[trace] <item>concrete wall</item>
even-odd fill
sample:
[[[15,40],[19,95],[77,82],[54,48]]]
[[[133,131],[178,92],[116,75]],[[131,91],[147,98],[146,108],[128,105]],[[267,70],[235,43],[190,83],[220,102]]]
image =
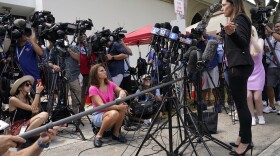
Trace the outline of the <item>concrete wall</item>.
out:
[[[124,26],[125,29],[129,32],[150,24],[154,24],[158,22],[163,22],[170,21],[176,18],[173,4],[168,3],[157,0],[66,0],[42,0],[43,10],[47,10],[52,12],[56,19],[56,22],[74,22],[77,18],[84,19],[91,18],[94,25],[94,29],[90,34],[98,30],[101,30],[103,26],[112,30],[120,26]],[[133,51],[133,55],[130,60],[132,66],[136,66],[136,61],[139,56],[137,47],[131,47]],[[146,56],[148,50],[148,46],[140,46],[142,57]]]

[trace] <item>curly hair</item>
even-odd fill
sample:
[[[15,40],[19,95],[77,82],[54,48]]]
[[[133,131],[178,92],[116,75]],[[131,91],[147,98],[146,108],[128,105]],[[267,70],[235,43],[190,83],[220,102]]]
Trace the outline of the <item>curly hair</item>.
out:
[[[98,74],[98,70],[101,66],[102,67],[105,69],[104,65],[100,64],[95,64],[97,65],[92,66],[90,70],[89,77],[89,81],[91,85],[98,87],[100,87],[100,84]],[[104,81],[104,82],[106,85],[109,84],[109,80],[106,78]]]

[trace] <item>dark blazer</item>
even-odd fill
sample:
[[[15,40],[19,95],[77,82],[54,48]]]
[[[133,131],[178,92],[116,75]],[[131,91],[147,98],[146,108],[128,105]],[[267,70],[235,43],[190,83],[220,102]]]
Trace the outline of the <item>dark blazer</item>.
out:
[[[236,66],[245,65],[253,65],[254,63],[252,58],[250,54],[250,48],[251,28],[251,23],[248,17],[244,14],[239,14],[234,18],[235,28],[236,28],[234,33],[230,35],[225,34],[225,43],[224,41],[225,47],[225,51],[228,63],[229,68]]]

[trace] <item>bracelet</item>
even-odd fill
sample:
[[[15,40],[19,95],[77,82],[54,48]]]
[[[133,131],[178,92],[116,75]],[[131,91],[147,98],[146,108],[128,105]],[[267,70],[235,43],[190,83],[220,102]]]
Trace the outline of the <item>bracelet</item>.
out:
[[[39,94],[41,93],[37,93],[35,94]]]
[[[112,60],[115,60],[114,57],[115,56],[112,56]]]
[[[37,144],[40,148],[48,148],[49,147],[49,143],[46,144],[42,143],[42,140],[38,139]]]

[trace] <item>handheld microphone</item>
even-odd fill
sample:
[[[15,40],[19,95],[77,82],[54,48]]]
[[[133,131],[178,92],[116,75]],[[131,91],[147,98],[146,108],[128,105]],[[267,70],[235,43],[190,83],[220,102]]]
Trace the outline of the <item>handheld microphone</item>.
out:
[[[197,50],[193,50],[190,52],[188,64],[187,67],[187,69],[188,73],[192,74],[196,72],[197,56],[198,51]]]
[[[209,62],[209,61],[213,60],[214,57],[217,52],[218,42],[214,40],[209,40],[207,44],[204,52],[202,56],[202,60],[205,62]]]

